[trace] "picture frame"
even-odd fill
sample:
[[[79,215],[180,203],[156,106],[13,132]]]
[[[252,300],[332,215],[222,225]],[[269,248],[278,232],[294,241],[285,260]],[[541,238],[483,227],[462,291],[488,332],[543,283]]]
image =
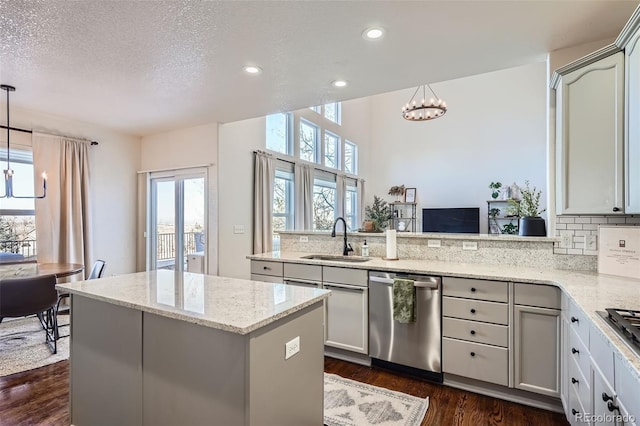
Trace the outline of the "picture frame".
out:
[[[404,202],[407,203],[415,203],[416,201],[416,188],[406,188],[405,191],[404,195],[405,199]]]

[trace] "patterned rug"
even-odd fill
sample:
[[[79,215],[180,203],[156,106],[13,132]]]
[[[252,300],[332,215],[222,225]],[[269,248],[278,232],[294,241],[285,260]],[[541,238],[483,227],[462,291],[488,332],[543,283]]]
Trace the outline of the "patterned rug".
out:
[[[405,394],[343,378],[337,375],[325,373],[324,378],[324,423],[328,426],[365,426],[369,425],[400,426],[416,426],[420,425],[427,411],[429,403],[429,398],[424,399]]]
[[[45,333],[36,316],[22,319],[4,319],[0,326],[0,372],[0,377],[6,376],[61,361],[69,358],[69,337],[61,337],[57,344],[57,354],[53,355],[45,343]],[[68,315],[59,315],[59,324],[69,324],[69,319]],[[61,335],[68,336],[70,327],[62,327]]]

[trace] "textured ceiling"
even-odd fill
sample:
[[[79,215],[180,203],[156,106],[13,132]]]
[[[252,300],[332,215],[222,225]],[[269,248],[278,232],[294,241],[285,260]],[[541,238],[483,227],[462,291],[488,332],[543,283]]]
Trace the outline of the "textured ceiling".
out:
[[[106,126],[125,132],[142,135],[217,121],[228,122],[332,101],[349,99],[506,68],[544,59],[548,51],[616,36],[639,2],[635,1],[380,1],[178,1],[120,2],[83,0],[78,2],[0,0],[0,83],[18,87],[11,99],[13,105]],[[387,29],[385,38],[371,43],[360,36],[364,28],[376,24]],[[248,63],[261,65],[263,74],[249,77],[241,68]],[[340,90],[329,84],[337,78],[347,79],[349,86]]]

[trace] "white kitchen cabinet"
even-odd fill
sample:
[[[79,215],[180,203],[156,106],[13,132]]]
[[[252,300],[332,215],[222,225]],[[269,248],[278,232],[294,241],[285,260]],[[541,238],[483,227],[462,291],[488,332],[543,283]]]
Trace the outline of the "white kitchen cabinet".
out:
[[[606,379],[602,373],[596,365],[594,365],[592,370],[593,406],[593,415],[600,420],[596,423],[599,425],[614,426],[618,424],[613,416],[618,414],[617,401],[617,397],[611,384]]]
[[[624,56],[621,51],[605,57],[594,62],[562,73],[556,91],[556,206],[558,214],[609,214],[624,213],[623,181],[624,87]]]
[[[640,42],[640,31],[636,31],[628,41],[625,47],[625,110],[625,214],[640,214]]]
[[[514,283],[514,349],[513,353],[514,365],[514,387],[520,389],[553,397],[560,397],[560,387],[561,311],[561,299],[559,289],[554,286],[538,285],[522,283]]]
[[[326,300],[325,309],[326,324],[325,329],[325,345],[368,355],[368,287],[334,283],[323,283],[324,289],[331,290],[333,294]]]

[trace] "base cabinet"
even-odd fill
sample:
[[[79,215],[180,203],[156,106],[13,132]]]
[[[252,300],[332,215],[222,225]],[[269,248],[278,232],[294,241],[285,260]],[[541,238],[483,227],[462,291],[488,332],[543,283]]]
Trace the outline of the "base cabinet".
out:
[[[332,291],[331,297],[327,299],[325,306],[326,311],[325,345],[364,354],[368,354],[368,288],[364,287],[333,283],[324,283],[323,288]]]

